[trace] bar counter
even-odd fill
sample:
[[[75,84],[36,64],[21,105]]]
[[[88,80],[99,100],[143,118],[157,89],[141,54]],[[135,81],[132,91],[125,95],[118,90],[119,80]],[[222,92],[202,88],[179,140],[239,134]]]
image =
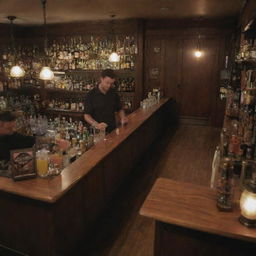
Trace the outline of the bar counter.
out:
[[[232,212],[220,212],[216,206],[216,191],[207,187],[194,184],[186,183],[164,178],[159,178],[154,185],[140,210],[140,214],[155,220],[155,237],[154,256],[179,255],[194,255],[199,256],[208,255],[213,256],[217,255],[224,256],[234,255],[238,256],[247,255],[251,252],[255,253],[256,245],[256,230],[252,228],[248,228],[239,223],[238,219],[240,215],[239,205],[237,201]]]
[[[38,178],[16,182],[11,179],[0,177],[0,201],[1,205],[0,218],[0,244],[14,249],[29,255],[71,255],[79,242],[83,241],[89,234],[89,230],[102,212],[110,199],[145,151],[164,131],[170,124],[172,117],[173,100],[168,99],[162,99],[157,103],[146,109],[140,108],[128,116],[128,124],[115,130],[106,136],[106,140],[99,142],[87,151],[78,159],[62,171],[61,175],[47,178]]]

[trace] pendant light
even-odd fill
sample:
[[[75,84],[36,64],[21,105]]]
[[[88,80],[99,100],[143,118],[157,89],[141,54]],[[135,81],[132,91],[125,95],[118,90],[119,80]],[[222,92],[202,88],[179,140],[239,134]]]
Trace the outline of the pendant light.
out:
[[[46,66],[42,67],[42,68],[40,72],[39,77],[42,80],[52,80],[54,78],[54,74],[52,70],[51,70],[49,66],[47,66],[48,61],[47,60],[48,44],[47,33],[46,16],[46,0],[41,0],[43,10],[44,28],[44,50],[45,54],[44,65]]]
[[[14,65],[10,70],[10,76],[14,78],[20,78],[24,76],[25,75],[25,71],[18,65],[16,57],[17,56],[15,44],[13,29],[13,21],[17,18],[14,16],[8,16],[7,18],[9,19],[11,26],[11,37],[12,47],[14,58]]]
[[[201,47],[201,39],[200,30],[200,26],[202,22],[202,17],[199,17],[198,20],[198,31],[197,44],[196,49],[194,53],[195,57],[198,58],[202,57],[203,53]]]
[[[112,17],[111,26],[111,34],[113,45],[112,53],[110,54],[109,59],[110,62],[118,62],[120,61],[120,57],[117,52],[116,47],[116,38],[114,32],[114,20],[115,14],[110,15],[111,19]]]
[[[201,47],[200,42],[200,35],[199,33],[198,38],[197,47],[194,53],[195,57],[200,58],[202,55]]]

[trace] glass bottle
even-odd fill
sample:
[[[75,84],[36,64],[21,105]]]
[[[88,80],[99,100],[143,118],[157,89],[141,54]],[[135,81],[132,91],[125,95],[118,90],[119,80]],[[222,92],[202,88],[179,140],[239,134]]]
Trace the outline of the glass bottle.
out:
[[[220,148],[218,145],[215,150],[215,151],[212,163],[212,173],[211,177],[210,186],[212,188],[216,187],[216,181],[218,173],[220,162]]]
[[[220,166],[218,183],[217,186],[217,208],[221,211],[232,211],[233,205],[234,188],[233,171],[233,165],[231,161],[224,161]]]

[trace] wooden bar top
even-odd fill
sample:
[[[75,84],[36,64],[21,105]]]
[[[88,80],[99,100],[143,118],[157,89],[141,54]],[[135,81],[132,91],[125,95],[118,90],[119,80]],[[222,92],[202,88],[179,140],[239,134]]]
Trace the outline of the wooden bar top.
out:
[[[14,182],[11,178],[0,177],[0,191],[9,193],[33,199],[50,203],[54,203],[58,199],[88,173],[102,160],[130,135],[139,127],[152,115],[160,108],[170,100],[165,97],[157,103],[146,109],[139,108],[128,116],[128,124],[115,130],[106,136],[106,140],[98,143],[86,152],[77,160],[62,171],[61,175],[44,178],[38,178]]]
[[[207,187],[186,183],[184,183],[168,179],[159,178],[154,185],[151,191],[147,197],[140,211],[141,215],[152,218],[165,223],[218,235],[236,239],[248,241],[256,243],[256,229],[247,228],[238,222],[238,218],[240,215],[239,205],[237,203],[233,212],[219,212],[216,206],[216,191]]]

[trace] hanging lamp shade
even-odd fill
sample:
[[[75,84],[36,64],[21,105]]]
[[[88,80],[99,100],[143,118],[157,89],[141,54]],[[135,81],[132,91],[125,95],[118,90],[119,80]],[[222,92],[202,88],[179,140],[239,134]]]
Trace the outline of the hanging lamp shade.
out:
[[[12,67],[10,71],[10,76],[14,78],[20,78],[24,76],[25,74],[25,72],[20,66],[16,65]]]
[[[13,28],[13,22],[16,18],[16,16],[8,16],[7,18],[9,19],[11,26],[11,33],[12,49],[14,57],[14,66],[11,67],[10,72],[10,76],[14,78],[20,78],[24,76],[25,74],[25,72],[23,68],[18,65],[17,66],[16,57],[16,50],[14,37]]]
[[[51,71],[50,67],[46,67],[46,66],[42,68],[40,72],[39,77],[41,80],[52,80],[54,78],[54,74],[52,70]]]
[[[113,41],[114,46],[113,49],[113,50],[109,57],[109,62],[111,62],[115,63],[120,61],[120,57],[117,52],[116,49],[116,40],[114,36],[114,17],[117,15],[113,14],[109,16],[112,18],[111,25],[111,33]]]
[[[112,62],[119,62],[120,61],[120,57],[116,52],[112,52],[109,57],[109,61]]]
[[[44,36],[44,40],[45,58],[45,63],[47,63],[47,52],[48,44],[47,33],[46,16],[46,0],[41,0],[42,5],[43,9],[44,28],[45,33]],[[54,74],[50,67],[46,65],[44,66],[43,66],[39,74],[39,79],[44,80],[52,80],[54,78]]]
[[[203,56],[203,53],[201,43],[202,43],[201,40],[201,36],[200,29],[202,21],[202,17],[199,17],[198,20],[198,32],[197,45],[196,50],[194,52],[194,56],[197,58],[199,58]]]

